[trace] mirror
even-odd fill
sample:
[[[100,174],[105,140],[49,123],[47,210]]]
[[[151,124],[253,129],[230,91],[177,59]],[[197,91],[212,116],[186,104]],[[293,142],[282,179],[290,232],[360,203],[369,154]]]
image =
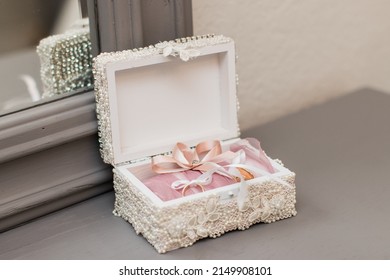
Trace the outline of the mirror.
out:
[[[86,67],[88,63],[80,57],[88,46],[83,42],[81,48],[74,48],[70,56],[65,47],[54,52],[50,52],[50,47],[58,41],[69,35],[71,37],[86,31],[89,39],[88,19],[81,21],[82,15],[79,0],[34,0],[24,1],[2,0],[0,4],[0,34],[1,38],[0,49],[0,81],[1,85],[0,100],[0,116],[68,96],[77,93],[92,89],[92,78],[87,82],[83,81],[84,77],[72,78],[71,82],[59,84],[58,79],[69,79],[68,73],[82,72],[91,74],[90,66]],[[56,64],[60,60],[67,66],[57,69],[52,60],[47,57],[54,55],[58,58]],[[44,42],[48,44],[37,52],[37,46]],[[50,37],[45,42],[40,40]],[[54,80],[58,83],[53,85]],[[74,42],[70,42],[73,47]],[[63,34],[54,36],[56,34]]]

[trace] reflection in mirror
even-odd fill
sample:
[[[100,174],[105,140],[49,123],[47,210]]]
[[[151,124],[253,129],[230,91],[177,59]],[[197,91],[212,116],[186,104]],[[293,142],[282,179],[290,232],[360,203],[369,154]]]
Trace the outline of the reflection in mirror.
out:
[[[34,0],[24,1],[2,0],[0,4],[0,34],[1,38],[0,45],[0,80],[1,84],[0,99],[0,115],[6,114],[49,101],[68,96],[75,93],[84,91],[92,87],[89,31],[87,19],[81,20],[81,12],[78,0]]]

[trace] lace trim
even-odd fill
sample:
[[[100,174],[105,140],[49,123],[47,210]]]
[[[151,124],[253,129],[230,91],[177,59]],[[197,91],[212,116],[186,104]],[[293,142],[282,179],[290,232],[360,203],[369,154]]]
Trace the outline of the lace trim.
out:
[[[295,173],[281,178],[292,184],[294,188],[287,188],[283,185],[274,181],[267,181],[260,184],[254,184],[249,187],[249,198],[244,209],[239,210],[235,198],[228,201],[221,201],[218,196],[210,195],[197,200],[174,206],[158,208],[145,196],[123,175],[114,169],[114,186],[116,194],[115,209],[116,213],[132,224],[137,234],[142,234],[156,249],[161,254],[182,247],[188,247],[200,239],[208,237],[216,238],[226,232],[238,229],[244,230],[259,222],[270,223],[296,215],[295,205]]]

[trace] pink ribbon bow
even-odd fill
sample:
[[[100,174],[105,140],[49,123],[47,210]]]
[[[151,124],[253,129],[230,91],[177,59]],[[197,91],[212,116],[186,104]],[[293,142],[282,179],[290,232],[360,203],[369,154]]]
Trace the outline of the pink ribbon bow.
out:
[[[191,149],[186,145],[180,142],[175,145],[172,152],[172,156],[159,155],[152,158],[152,170],[157,173],[170,173],[188,170],[197,170],[202,172],[206,172],[212,169],[222,166],[231,162],[237,155],[236,153],[230,151],[222,152],[220,141],[216,140],[204,141],[198,144],[195,149]]]

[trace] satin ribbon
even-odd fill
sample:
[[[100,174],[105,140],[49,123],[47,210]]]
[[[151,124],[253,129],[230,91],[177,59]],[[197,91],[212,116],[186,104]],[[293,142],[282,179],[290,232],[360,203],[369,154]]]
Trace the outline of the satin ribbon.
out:
[[[270,173],[274,173],[276,171],[275,170],[264,151],[262,149],[260,143],[257,139],[253,138],[245,138],[247,139],[242,139],[231,145],[230,150],[234,152],[241,150],[245,151],[245,155],[249,155],[251,158],[255,159],[262,168]],[[242,164],[245,161],[241,161]]]
[[[165,173],[173,173],[188,170],[197,170],[203,173],[227,164],[231,163],[237,155],[231,151],[222,152],[220,141],[216,140],[211,141],[205,141],[198,144],[195,149],[191,149],[183,143],[177,143],[173,149],[172,156],[159,155],[152,158],[152,170],[155,172],[160,174]]]
[[[213,169],[211,169],[201,175],[196,179],[192,180],[182,179],[175,181],[171,184],[171,188],[177,190],[183,189],[187,187],[187,186],[191,186],[200,185],[205,186],[209,185],[212,181],[212,177],[214,173],[217,173],[224,176],[231,178],[233,177],[230,173],[225,170],[224,167],[220,166]]]
[[[236,177],[240,178],[240,189],[237,198],[237,203],[240,210],[242,210],[247,199],[248,195],[248,185],[240,173],[239,168],[242,168],[253,173],[257,177],[261,176],[269,180],[277,182],[288,188],[294,187],[289,183],[281,179],[274,174],[269,172],[267,167],[267,170],[245,164],[242,163],[246,161],[246,156],[245,151],[241,150],[236,152],[231,164],[223,166],[218,166],[214,168],[209,170],[201,175],[195,180],[189,180],[183,179],[175,181],[171,184],[171,188],[177,190],[184,189],[189,186],[193,186],[200,185],[205,186],[209,185],[212,181],[212,177],[214,173],[217,173],[231,178]],[[273,166],[272,168],[273,172],[274,170]]]

